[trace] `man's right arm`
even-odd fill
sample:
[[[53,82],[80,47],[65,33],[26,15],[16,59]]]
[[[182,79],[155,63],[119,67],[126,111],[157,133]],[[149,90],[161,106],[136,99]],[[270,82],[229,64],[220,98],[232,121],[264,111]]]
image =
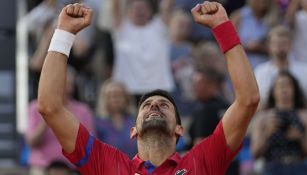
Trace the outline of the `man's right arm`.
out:
[[[38,97],[38,108],[44,119],[48,125],[53,131],[65,151],[69,153],[74,151],[75,147],[75,144],[79,127],[79,122],[65,107],[64,102],[64,98],[67,67],[67,55],[59,52],[53,51],[49,51],[46,57],[42,70],[39,84]],[[75,34],[90,24],[91,20],[92,12],[90,9],[86,8],[82,5],[78,4],[68,5],[69,6],[64,7],[60,14],[58,21],[58,26],[57,28],[73,34]]]

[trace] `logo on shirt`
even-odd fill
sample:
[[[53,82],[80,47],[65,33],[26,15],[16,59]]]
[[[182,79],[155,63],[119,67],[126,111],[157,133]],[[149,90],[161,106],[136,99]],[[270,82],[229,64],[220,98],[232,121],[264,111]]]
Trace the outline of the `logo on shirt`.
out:
[[[174,174],[177,175],[183,175],[187,173],[187,170],[185,169],[181,169],[183,170],[179,170]]]

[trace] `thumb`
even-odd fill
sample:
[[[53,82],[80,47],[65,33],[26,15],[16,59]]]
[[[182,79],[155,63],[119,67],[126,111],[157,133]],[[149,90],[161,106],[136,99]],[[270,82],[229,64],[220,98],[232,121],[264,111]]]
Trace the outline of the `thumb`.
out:
[[[82,7],[84,8],[82,9],[84,14],[84,21],[86,25],[90,25],[92,20],[93,13],[92,9],[86,7]]]
[[[197,4],[191,11],[193,17],[195,22],[196,22],[200,24],[205,24],[208,19],[212,17],[210,16],[212,15],[203,13],[202,8],[203,7],[199,4]]]

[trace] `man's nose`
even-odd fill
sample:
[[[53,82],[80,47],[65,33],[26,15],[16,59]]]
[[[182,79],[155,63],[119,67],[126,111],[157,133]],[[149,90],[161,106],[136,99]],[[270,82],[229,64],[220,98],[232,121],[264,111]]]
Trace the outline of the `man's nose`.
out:
[[[159,106],[158,103],[154,102],[151,104],[151,108],[149,109],[154,110],[159,110]]]

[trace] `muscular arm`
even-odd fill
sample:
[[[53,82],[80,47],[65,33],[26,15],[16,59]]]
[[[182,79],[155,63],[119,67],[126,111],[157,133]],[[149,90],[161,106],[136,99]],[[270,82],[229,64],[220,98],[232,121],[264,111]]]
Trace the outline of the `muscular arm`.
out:
[[[222,120],[224,132],[226,139],[226,141],[231,150],[236,150],[240,145],[244,137],[249,123],[251,119],[257,108],[259,101],[259,93],[257,84],[251,67],[249,63],[246,55],[244,50],[241,45],[237,45],[225,53],[228,70],[234,87],[235,93],[235,99],[233,103],[230,107],[226,112]],[[214,2],[209,2],[205,1],[202,5],[197,5],[192,11],[195,21],[205,26],[212,28],[214,28],[229,20],[229,19],[225,10],[221,4]]]
[[[39,86],[38,95],[38,99],[39,111],[48,125],[53,131],[58,139],[63,148],[67,152],[71,152],[74,150],[79,124],[78,120],[65,108],[64,104],[64,96],[66,77],[67,61],[67,57],[61,53],[53,52],[48,52],[42,71]]]
[[[232,150],[236,150],[241,144],[246,132],[248,126],[250,121],[256,110],[259,102],[259,93],[258,88],[251,66],[249,65],[247,57],[241,45],[238,45],[233,48],[227,52],[225,54],[228,69],[232,83],[234,87],[235,95],[235,99],[233,103],[230,107],[226,112],[222,120],[226,139],[227,143]]]
[[[64,106],[64,95],[66,78],[67,64],[67,56],[61,53],[52,51],[47,54],[42,70],[39,84],[38,97],[38,105],[39,111],[42,115],[47,124],[53,131],[65,151],[69,153],[74,151],[76,139],[78,131],[79,126],[79,122]],[[82,29],[90,24],[92,16],[92,11],[86,8],[79,4],[75,4],[64,7],[59,17],[58,24],[58,28],[74,34],[78,32]]]

